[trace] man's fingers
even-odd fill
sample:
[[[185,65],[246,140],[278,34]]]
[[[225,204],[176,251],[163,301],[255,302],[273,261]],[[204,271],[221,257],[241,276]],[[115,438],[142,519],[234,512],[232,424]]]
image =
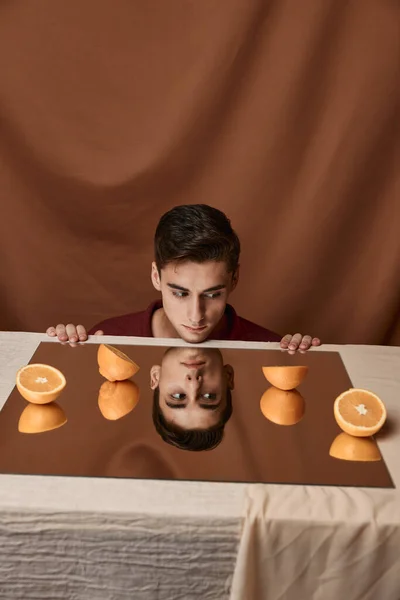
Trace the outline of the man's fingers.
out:
[[[85,342],[88,338],[87,332],[84,326],[80,324],[76,326],[71,323],[67,324],[68,325],[59,324],[55,327],[51,326],[46,331],[47,335],[53,337],[57,336],[60,342],[64,343],[68,343],[72,346],[78,345],[79,342]],[[102,330],[95,333],[98,335],[103,334]]]
[[[79,339],[79,341],[86,341],[88,337],[87,334],[86,330],[84,326],[80,324],[79,323],[76,327],[76,331]]]
[[[96,331],[94,335],[104,335],[104,332],[101,330],[97,330],[99,331]]]
[[[292,335],[290,334],[286,334],[282,339],[280,343],[281,348],[287,348],[292,338]]]
[[[77,342],[78,340],[78,336],[77,331],[75,325],[71,324],[67,324],[66,329],[66,333],[70,342]]]
[[[68,337],[65,326],[62,324],[58,324],[56,327],[56,332],[57,336],[60,341],[67,341],[68,339]]]
[[[309,348],[312,342],[312,339],[310,335],[304,335],[302,339],[299,348],[305,350]]]
[[[300,333],[296,333],[292,338],[292,339],[289,344],[289,349],[292,350],[296,350],[301,342],[302,338],[302,336]]]
[[[281,341],[280,345],[282,349],[287,349],[289,352],[291,354],[298,350],[300,351],[304,351],[308,350],[311,346],[320,346],[321,342],[319,338],[313,338],[309,335],[302,336],[301,332],[294,335],[288,334],[283,337]]]

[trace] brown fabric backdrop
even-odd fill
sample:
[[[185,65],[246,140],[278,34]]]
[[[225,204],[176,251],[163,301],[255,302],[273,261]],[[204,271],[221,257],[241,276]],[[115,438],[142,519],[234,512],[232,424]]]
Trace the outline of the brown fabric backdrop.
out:
[[[45,1],[0,3],[1,214],[0,231],[1,267],[1,329],[41,331],[58,322],[81,322],[89,327],[103,318],[142,309],[156,296],[149,279],[153,232],[160,215],[175,204],[205,202],[219,207],[230,216],[243,244],[241,281],[232,301],[240,314],[281,333],[300,331],[319,335],[325,342],[400,344],[400,223],[398,97],[399,67],[399,3],[394,0],[257,0],[155,0],[148,2],[91,0],[72,2]]]

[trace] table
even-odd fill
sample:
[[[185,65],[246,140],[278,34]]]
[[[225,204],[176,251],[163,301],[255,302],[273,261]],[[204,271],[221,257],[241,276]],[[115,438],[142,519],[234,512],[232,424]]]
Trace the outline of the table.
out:
[[[400,596],[400,460],[400,347],[324,345],[311,351],[339,351],[355,387],[365,387],[381,395],[387,406],[391,421],[390,434],[380,440],[379,445],[397,489],[391,490],[275,485],[258,485],[18,476],[0,475],[0,598],[49,599],[153,599],[308,600],[328,600],[342,597],[348,600],[398,600]],[[0,409],[13,388],[16,371],[30,360],[40,341],[57,342],[41,334],[0,332]],[[154,339],[101,336],[86,343],[135,344],[155,344]],[[208,342],[206,346],[265,348],[265,344],[237,342]],[[161,340],[167,346],[182,344],[176,340]],[[276,349],[279,345],[271,343],[266,348]]]

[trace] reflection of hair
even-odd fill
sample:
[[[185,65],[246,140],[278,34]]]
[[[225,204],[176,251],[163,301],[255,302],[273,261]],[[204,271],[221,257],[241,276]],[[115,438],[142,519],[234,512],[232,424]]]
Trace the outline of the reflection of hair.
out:
[[[159,271],[169,263],[188,260],[199,263],[210,261],[225,261],[229,272],[234,273],[238,266],[240,251],[240,242],[237,235],[232,228],[229,220],[224,213],[210,206],[197,204],[198,205],[183,205],[175,207],[163,215],[158,224],[155,235],[154,244],[156,265]]]
[[[153,422],[157,431],[164,441],[180,449],[195,451],[211,450],[218,446],[223,438],[225,425],[230,418],[232,413],[232,398],[230,389],[227,389],[226,396],[226,406],[217,425],[205,430],[195,429],[186,430],[180,427],[171,424],[166,421],[162,413],[159,403],[159,387],[154,389],[153,400]]]

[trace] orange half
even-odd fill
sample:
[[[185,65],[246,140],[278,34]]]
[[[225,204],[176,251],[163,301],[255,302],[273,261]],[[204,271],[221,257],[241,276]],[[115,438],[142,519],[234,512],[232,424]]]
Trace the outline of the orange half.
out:
[[[357,437],[368,437],[377,433],[386,421],[387,414],[386,409],[382,401],[376,394],[364,389],[351,388],[337,397],[334,403],[334,416],[339,426],[344,432]]]
[[[107,381],[103,383],[99,390],[98,405],[103,417],[109,420],[117,420],[123,417],[132,411],[136,406],[139,400],[139,388],[136,383],[130,380],[123,381],[111,382]]]
[[[105,344],[101,344],[99,347],[97,356],[100,374],[111,382],[124,380],[128,379],[134,375],[139,371],[139,366],[125,354],[112,346]]]
[[[52,402],[58,398],[66,385],[66,380],[64,375],[57,369],[49,365],[43,364],[30,364],[23,367],[17,372],[16,379],[16,387],[25,400],[32,403],[39,404],[44,404]]]
[[[18,430],[22,433],[34,434],[52,430],[60,427],[67,422],[67,418],[62,408],[57,403],[52,403],[50,404],[41,405],[33,404],[28,404],[21,414],[18,425]]]
[[[295,388],[302,383],[308,372],[309,366],[263,366],[262,370],[265,377],[274,387],[287,391]]]
[[[285,391],[271,386],[263,395],[260,401],[260,407],[261,411],[266,418],[275,424],[288,426],[297,424],[303,418],[305,411],[305,401],[302,395],[296,390]]]
[[[378,447],[373,437],[355,437],[343,432],[336,437],[331,446],[329,453],[333,458],[350,461],[365,462],[377,461],[381,460],[381,455]]]

